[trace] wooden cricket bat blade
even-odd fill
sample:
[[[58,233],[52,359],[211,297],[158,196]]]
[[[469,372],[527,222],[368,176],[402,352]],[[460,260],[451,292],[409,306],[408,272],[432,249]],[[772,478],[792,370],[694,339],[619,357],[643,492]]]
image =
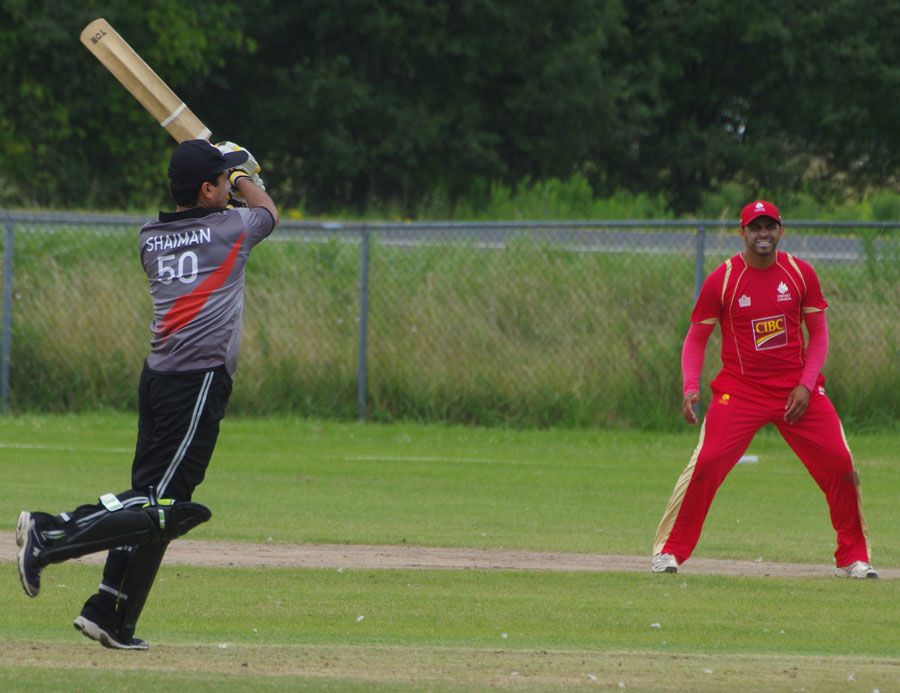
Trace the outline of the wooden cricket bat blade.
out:
[[[79,39],[94,55],[169,133],[179,142],[190,139],[209,139],[212,133],[131,47],[105,19],[99,18],[86,25]]]

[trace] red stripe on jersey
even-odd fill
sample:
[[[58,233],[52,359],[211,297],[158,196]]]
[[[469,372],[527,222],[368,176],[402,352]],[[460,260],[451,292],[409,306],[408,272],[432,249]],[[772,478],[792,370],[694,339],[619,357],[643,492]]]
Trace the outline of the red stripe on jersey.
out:
[[[172,307],[163,317],[160,330],[161,336],[168,336],[178,331],[187,325],[200,313],[210,296],[224,284],[234,265],[246,234],[244,231],[232,247],[223,263],[217,268],[199,285],[191,292],[180,297],[175,301]]]

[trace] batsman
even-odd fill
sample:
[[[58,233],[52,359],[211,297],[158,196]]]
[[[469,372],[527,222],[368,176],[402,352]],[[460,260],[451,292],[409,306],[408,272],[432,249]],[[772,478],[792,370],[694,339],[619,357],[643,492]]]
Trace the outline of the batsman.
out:
[[[822,372],[828,350],[827,305],[815,269],[801,259],[776,249],[784,234],[780,212],[773,203],[758,199],[741,210],[740,233],[745,250],[724,262],[706,278],[694,308],[682,351],[683,397],[681,411],[688,424],[699,423],[693,407],[699,401],[699,384],[707,341],[718,323],[722,334],[721,356],[722,368],[710,385],[713,398],[700,428],[699,443],[677,483],[657,529],[650,569],[658,573],[675,573],[693,553],[716,491],[749,445],[757,430],[772,423],[807,469],[825,496],[837,539],[834,574],[839,577],[858,579],[879,577],[870,562],[868,534],[861,507],[858,476],[838,415],[826,394]],[[805,344],[803,332],[804,323],[809,336]]]
[[[192,501],[193,491],[201,483],[212,456],[231,391],[241,337],[245,265],[253,248],[270,234],[278,222],[278,211],[259,178],[260,166],[248,151],[227,141],[217,146],[198,138],[180,143],[172,153],[168,173],[175,212],[159,212],[159,219],[142,226],[139,236],[140,258],[148,280],[154,310],[150,350],[140,375],[137,438],[129,489],[119,494],[105,493],[98,502],[57,514],[22,511],[17,522],[18,568],[23,589],[30,598],[39,595],[42,570],[49,565],[101,550],[109,550],[98,591],[87,600],[73,626],[87,637],[113,649],[146,650],[149,643],[135,637],[135,629],[169,542],[210,518],[210,509]]]

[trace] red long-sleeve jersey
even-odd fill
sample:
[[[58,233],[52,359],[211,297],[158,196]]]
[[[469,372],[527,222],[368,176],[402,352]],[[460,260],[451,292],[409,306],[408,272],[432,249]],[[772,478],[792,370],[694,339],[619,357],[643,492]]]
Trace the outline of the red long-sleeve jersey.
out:
[[[804,313],[823,311],[828,307],[815,271],[808,263],[787,253],[777,251],[776,262],[768,268],[762,270],[750,267],[739,253],[723,263],[706,278],[691,316],[692,324],[719,323],[722,331],[722,369],[711,384],[714,391],[783,398],[799,383],[806,356],[802,324]],[[815,386],[823,385],[824,379],[820,374]]]

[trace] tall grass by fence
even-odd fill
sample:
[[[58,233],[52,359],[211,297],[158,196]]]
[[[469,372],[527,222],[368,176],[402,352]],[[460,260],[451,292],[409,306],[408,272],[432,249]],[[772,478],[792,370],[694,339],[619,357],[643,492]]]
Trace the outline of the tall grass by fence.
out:
[[[664,429],[678,425],[680,349],[695,291],[696,223],[663,229],[653,223],[503,224],[314,225],[287,222],[254,251],[248,266],[243,347],[231,409],[242,414],[284,413],[350,419],[358,415],[360,326],[360,249],[364,233],[370,237],[365,386],[367,416],[375,420],[411,419],[525,426],[625,425]],[[138,373],[147,349],[151,308],[138,258],[137,219],[65,216],[31,217],[14,221],[14,258],[9,401],[12,410],[71,411],[101,407],[134,408]],[[848,423],[880,425],[896,423],[900,400],[900,262],[897,224],[816,227],[789,228],[785,246],[814,262],[830,304],[831,351],[826,369],[829,391]],[[705,221],[706,239],[701,271],[707,272],[741,246],[733,228]],[[704,384],[718,368],[718,339],[707,350]]]

